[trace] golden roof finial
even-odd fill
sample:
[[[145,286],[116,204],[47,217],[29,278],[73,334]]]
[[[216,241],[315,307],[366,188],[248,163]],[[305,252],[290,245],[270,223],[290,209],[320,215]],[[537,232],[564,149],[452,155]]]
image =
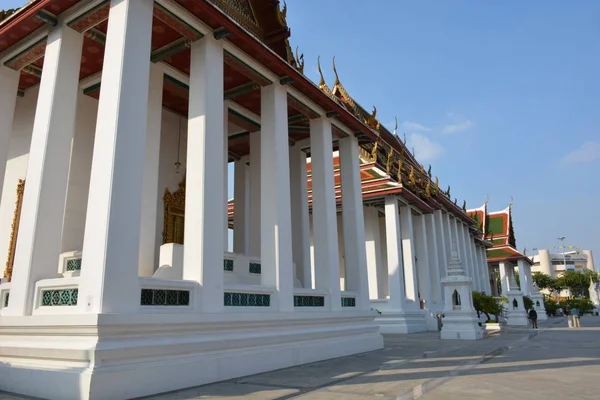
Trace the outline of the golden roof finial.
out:
[[[324,77],[322,71],[320,63],[320,56],[318,56],[318,71],[320,75],[320,77],[319,86],[322,90],[326,84],[325,83]]]
[[[431,180],[429,180],[426,186],[425,191],[425,195],[427,198],[431,197],[432,192],[431,187]]]
[[[434,192],[436,195],[439,194],[439,179],[436,175],[434,189]]]
[[[336,86],[340,85],[340,82],[336,67],[335,61],[335,57],[334,55],[332,65],[333,63],[333,69],[335,76],[334,86]]]
[[[369,116],[367,120],[365,120],[366,125],[373,129],[374,129],[378,130],[380,126],[379,121],[376,120],[377,110],[375,106],[373,106],[373,111],[371,115]]]
[[[287,4],[284,0],[284,5],[282,9],[280,11],[278,6],[277,9],[277,10],[279,21],[281,25],[281,26],[286,27],[287,25]]]
[[[304,59],[304,55],[302,54],[299,55],[298,49],[300,48],[297,45],[296,52],[296,59],[297,69],[300,73],[304,74],[304,66],[305,62]]]

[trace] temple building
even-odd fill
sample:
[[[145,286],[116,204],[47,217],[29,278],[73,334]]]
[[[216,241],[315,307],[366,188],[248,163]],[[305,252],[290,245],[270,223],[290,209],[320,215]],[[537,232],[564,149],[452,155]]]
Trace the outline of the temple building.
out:
[[[0,294],[0,387],[6,391],[52,399],[118,399],[138,397],[383,348],[382,334],[436,329],[435,313],[445,308],[441,280],[452,258],[461,260],[469,289],[490,291],[485,250],[490,245],[482,228],[451,197],[397,137],[350,97],[337,76],[332,89],[322,79],[317,86],[303,74],[304,56],[291,49],[286,7],[275,0],[32,0],[19,9],[0,12],[0,254],[7,258]],[[234,200],[228,207],[227,182],[234,180]],[[233,252],[227,251],[228,227],[233,228]],[[234,177],[228,177],[229,164],[234,163]]]
[[[483,239],[492,243],[491,247],[487,249],[487,259],[491,292],[495,296],[502,296],[508,298],[507,313],[508,325],[527,325],[523,296],[539,296],[539,292],[533,282],[531,268],[533,263],[530,258],[516,249],[516,241],[512,218],[512,201],[506,209],[495,212],[487,212],[487,200],[482,207],[476,209],[468,210],[468,214],[477,221],[478,226],[484,233]],[[535,303],[538,307],[543,308],[543,302],[536,298]],[[519,275],[519,282],[516,278],[516,269]]]

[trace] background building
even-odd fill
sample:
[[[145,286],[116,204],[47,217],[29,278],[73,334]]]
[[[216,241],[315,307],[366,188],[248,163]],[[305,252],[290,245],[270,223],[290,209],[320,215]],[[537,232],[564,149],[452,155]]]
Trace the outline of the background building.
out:
[[[559,253],[550,253],[550,250],[543,249],[539,250],[538,254],[532,257],[533,263],[532,272],[543,272],[553,277],[557,277],[566,270],[583,271],[586,269],[593,271],[598,271],[595,267],[592,252],[591,250],[576,250]]]

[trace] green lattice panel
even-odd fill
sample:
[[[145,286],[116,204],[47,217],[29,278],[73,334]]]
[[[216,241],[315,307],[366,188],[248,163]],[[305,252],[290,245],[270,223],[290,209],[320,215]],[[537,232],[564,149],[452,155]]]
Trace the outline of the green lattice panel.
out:
[[[79,258],[77,259],[71,259],[67,261],[66,267],[66,271],[80,271],[81,269],[81,259]]]
[[[294,297],[294,307],[324,307],[325,300],[324,296],[312,296],[298,295]]]
[[[183,290],[150,289],[142,289],[141,292],[140,304],[143,306],[188,306],[190,299],[190,292]]]
[[[223,266],[224,271],[234,271],[234,261],[230,259],[224,259],[224,268]]]
[[[249,272],[255,274],[261,274],[261,263],[251,262],[249,264]]]
[[[341,303],[342,307],[355,307],[356,305],[356,299],[353,297],[342,297],[341,299]]]
[[[42,290],[42,306],[76,306],[78,299],[78,289],[61,289],[57,290]]]
[[[268,294],[244,293],[226,292],[224,294],[224,306],[241,307],[270,307],[270,295]]]

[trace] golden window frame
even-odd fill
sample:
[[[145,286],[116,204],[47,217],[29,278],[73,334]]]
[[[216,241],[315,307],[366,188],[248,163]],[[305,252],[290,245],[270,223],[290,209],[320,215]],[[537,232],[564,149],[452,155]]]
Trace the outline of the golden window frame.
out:
[[[175,192],[171,193],[167,187],[163,196],[164,210],[163,241],[163,244],[171,243],[182,244],[184,243],[184,230],[185,208],[185,176],[179,184],[179,188]]]
[[[10,241],[8,251],[8,255],[4,272],[4,278],[6,278],[10,281],[11,280],[15,255],[17,239],[20,221],[22,206],[25,183],[25,180],[19,179],[17,186],[17,196],[11,229]]]

